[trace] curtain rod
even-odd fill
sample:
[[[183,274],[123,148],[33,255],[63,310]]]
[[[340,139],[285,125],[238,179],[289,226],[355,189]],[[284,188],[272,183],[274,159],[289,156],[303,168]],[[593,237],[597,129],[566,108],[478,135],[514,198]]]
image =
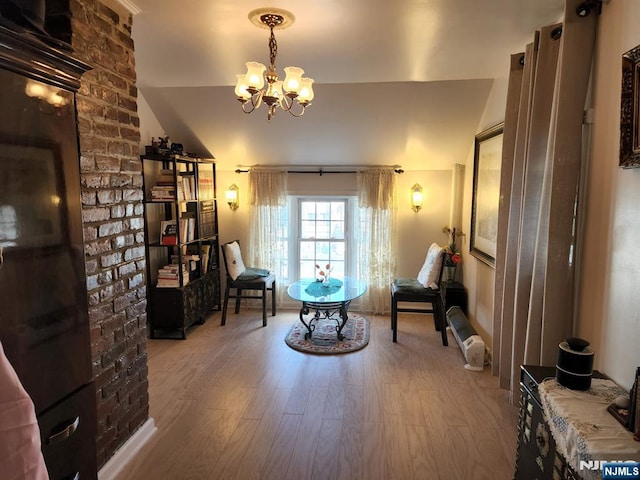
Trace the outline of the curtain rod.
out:
[[[295,169],[287,169],[286,173],[305,174],[317,174],[321,176],[324,174],[333,174],[356,173],[366,170],[378,168],[393,168],[395,173],[401,174],[405,172],[400,165],[337,165],[333,168],[352,168],[349,170],[326,170],[325,167],[321,167],[310,165],[271,165],[275,169],[280,169],[289,167]],[[236,173],[249,173],[251,166],[247,166],[239,165],[235,172]],[[261,165],[255,165],[256,167],[269,168]],[[295,168],[305,168],[305,170],[300,170]]]

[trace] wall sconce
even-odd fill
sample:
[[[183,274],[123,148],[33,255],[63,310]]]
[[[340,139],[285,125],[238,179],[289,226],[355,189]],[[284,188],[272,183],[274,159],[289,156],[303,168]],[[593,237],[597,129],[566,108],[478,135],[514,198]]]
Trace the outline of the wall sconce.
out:
[[[239,189],[234,183],[226,190],[225,195],[226,201],[233,212],[238,208],[239,204]]]
[[[411,188],[411,207],[413,211],[417,213],[422,207],[423,201],[423,190],[420,185],[416,183]]]

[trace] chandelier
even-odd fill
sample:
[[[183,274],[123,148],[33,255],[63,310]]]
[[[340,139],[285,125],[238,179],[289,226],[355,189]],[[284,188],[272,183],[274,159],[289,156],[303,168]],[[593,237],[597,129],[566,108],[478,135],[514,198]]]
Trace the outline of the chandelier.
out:
[[[251,11],[248,16],[254,25],[270,30],[269,46],[270,56],[270,64],[268,70],[263,64],[256,62],[246,62],[247,73],[236,75],[237,79],[235,93],[242,106],[242,110],[248,114],[260,107],[263,101],[267,106],[268,121],[274,116],[278,107],[296,117],[302,116],[314,97],[312,86],[313,79],[302,76],[304,72],[301,68],[292,66],[284,68],[285,74],[284,81],[279,80],[276,71],[275,62],[277,54],[277,44],[273,30],[289,27],[295,20],[293,14],[285,10],[274,8],[262,8]],[[265,89],[265,79],[267,84]]]

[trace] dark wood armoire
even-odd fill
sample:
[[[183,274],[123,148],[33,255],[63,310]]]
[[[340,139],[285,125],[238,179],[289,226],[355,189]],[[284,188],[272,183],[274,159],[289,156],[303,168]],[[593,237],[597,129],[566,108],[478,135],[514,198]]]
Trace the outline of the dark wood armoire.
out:
[[[89,66],[73,58],[68,47],[29,27],[0,15],[0,338],[8,358],[34,403],[41,433],[43,453],[51,479],[97,478],[95,449],[96,411],[91,361],[81,207],[78,138],[75,99],[81,76]]]

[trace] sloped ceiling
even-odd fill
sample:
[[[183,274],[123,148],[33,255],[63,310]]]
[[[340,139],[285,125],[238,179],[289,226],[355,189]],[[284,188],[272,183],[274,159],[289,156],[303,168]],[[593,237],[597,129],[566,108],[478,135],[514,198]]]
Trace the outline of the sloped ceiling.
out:
[[[138,87],[165,132],[188,150],[206,156],[216,156],[220,169],[233,169],[239,164],[304,164],[327,165],[352,164],[401,164],[405,170],[446,169],[467,159],[494,78],[504,78],[508,75],[509,55],[523,50],[537,28],[562,18],[563,0],[522,1],[518,0],[362,0],[358,1],[324,0],[267,2],[223,0],[191,0],[187,2],[136,0],[141,12],[133,18]],[[297,119],[281,111],[268,123],[264,106],[250,115],[243,114],[233,92],[235,74],[245,71],[244,63],[253,60],[268,64],[268,31],[253,26],[246,16],[252,9],[271,6],[290,10],[297,17],[292,27],[275,32],[278,43],[277,71],[288,65],[301,66],[314,81],[316,97],[304,116]]]

